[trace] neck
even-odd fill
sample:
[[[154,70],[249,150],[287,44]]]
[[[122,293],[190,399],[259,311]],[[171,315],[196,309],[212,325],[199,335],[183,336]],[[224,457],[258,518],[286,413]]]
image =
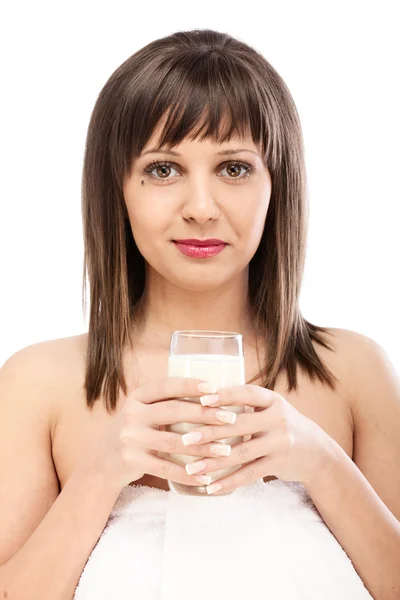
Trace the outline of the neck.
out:
[[[223,284],[219,287],[201,291],[187,290],[173,285],[165,279],[146,277],[146,287],[140,303],[140,321],[135,325],[134,344],[153,345],[168,348],[171,334],[175,330],[209,330],[228,331],[241,333],[245,344],[253,344],[256,338],[250,317],[250,307],[248,297],[248,272],[247,270],[234,280]]]

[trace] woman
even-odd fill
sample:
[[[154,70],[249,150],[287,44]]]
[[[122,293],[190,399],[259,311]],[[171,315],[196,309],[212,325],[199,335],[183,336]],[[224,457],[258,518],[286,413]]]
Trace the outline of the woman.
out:
[[[221,481],[224,492],[239,489],[257,479],[302,483],[326,524],[345,551],[369,593],[380,600],[400,597],[400,504],[399,379],[383,350],[372,339],[348,330],[322,328],[308,322],[298,310],[305,256],[307,224],[306,179],[301,129],[293,98],[279,75],[259,52],[226,34],[210,30],[179,32],[149,44],[130,57],[112,74],[99,95],[90,120],[83,171],[82,201],[85,250],[83,295],[88,275],[91,292],[89,334],[34,344],[13,354],[0,370],[1,485],[0,597],[71,599],[85,565],[103,530],[121,490],[130,484],[168,491],[167,479],[195,486],[204,473],[243,463],[243,467]],[[218,422],[216,408],[172,399],[202,395],[195,380],[165,378],[171,331],[179,329],[232,330],[243,334],[247,386],[219,390],[219,406],[244,404],[253,409],[230,424]],[[176,241],[190,238],[202,241],[218,238],[223,244],[222,251],[206,258],[189,257]],[[181,420],[198,424],[204,436],[200,444],[184,445],[180,435],[166,432],[163,425]],[[156,454],[175,451],[206,459],[203,471],[189,475],[184,468]],[[212,458],[211,443],[234,433],[252,438],[231,449],[231,455]]]

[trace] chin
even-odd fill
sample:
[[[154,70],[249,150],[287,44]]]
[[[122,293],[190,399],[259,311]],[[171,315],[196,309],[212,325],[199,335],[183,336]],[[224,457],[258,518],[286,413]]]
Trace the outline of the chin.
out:
[[[204,278],[204,276],[195,276],[191,276],[186,279],[179,278],[181,279],[174,278],[173,283],[178,287],[187,291],[196,292],[205,292],[212,291],[228,282],[226,277],[219,279],[215,277]]]

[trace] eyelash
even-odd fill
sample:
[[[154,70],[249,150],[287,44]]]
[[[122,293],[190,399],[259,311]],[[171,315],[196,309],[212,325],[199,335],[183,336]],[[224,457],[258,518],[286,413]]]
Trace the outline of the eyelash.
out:
[[[241,181],[250,177],[254,173],[255,169],[251,164],[241,161],[226,161],[220,165],[221,169],[227,166],[233,165],[241,167],[246,168],[246,173],[242,176],[237,178],[229,177],[234,183]],[[144,176],[149,177],[156,180],[157,183],[170,180],[171,178],[167,177],[166,179],[155,177],[150,173],[154,168],[162,166],[172,166],[173,168],[178,167],[176,163],[169,161],[156,161],[151,163],[145,167],[143,172]]]

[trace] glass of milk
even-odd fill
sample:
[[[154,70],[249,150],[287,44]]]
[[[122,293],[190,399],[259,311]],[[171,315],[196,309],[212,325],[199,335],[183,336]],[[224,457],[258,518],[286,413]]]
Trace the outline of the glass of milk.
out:
[[[236,332],[197,330],[180,330],[172,332],[168,362],[168,377],[176,377],[199,378],[214,383],[219,387],[227,387],[245,385],[245,370],[242,340],[242,335]],[[181,494],[212,497],[207,494],[205,485],[190,486],[167,480],[170,490]],[[185,434],[191,430],[203,426],[199,424],[182,422],[164,426],[165,430],[181,434]],[[201,459],[201,457],[168,453],[167,459],[184,466],[188,463]],[[210,476],[212,482],[239,469],[242,465],[238,464],[233,467],[208,473],[202,473]],[[232,446],[245,440],[243,436],[235,436],[217,440],[213,443],[226,443]],[[227,410],[239,413],[245,412],[245,406],[227,406]],[[199,397],[181,399],[189,402],[200,403]],[[218,495],[226,495],[231,493]]]

